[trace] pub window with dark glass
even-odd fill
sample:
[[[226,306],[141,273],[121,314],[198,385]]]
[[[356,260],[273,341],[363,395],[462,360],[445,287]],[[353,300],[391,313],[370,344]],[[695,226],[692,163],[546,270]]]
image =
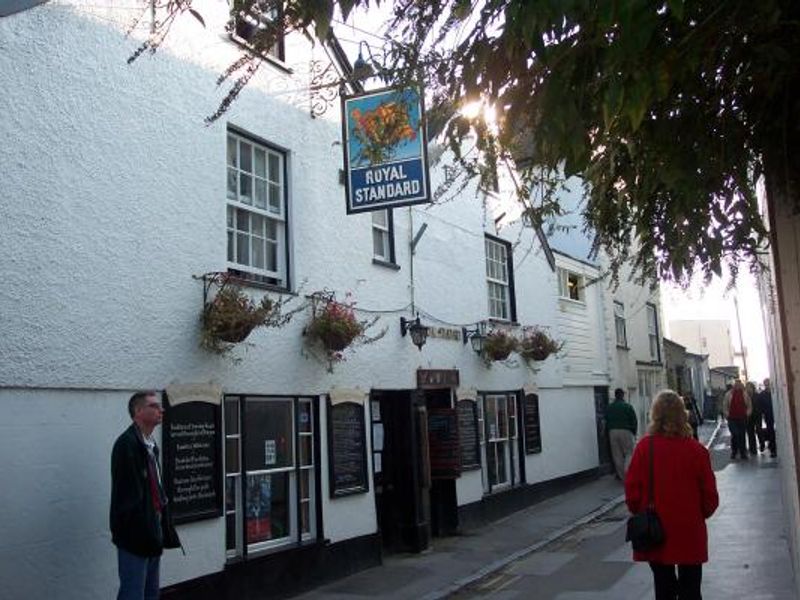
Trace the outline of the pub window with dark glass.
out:
[[[227,396],[225,400],[224,422],[225,438],[226,553],[229,559],[248,554],[299,544],[316,536],[315,500],[317,492],[314,453],[316,441],[316,425],[314,421],[313,398],[256,397]]]

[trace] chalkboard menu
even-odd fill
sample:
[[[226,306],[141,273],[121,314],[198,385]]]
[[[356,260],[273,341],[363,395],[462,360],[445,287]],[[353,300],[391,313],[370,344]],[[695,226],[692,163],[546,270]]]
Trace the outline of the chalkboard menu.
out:
[[[457,478],[460,474],[461,454],[459,440],[458,418],[456,409],[446,408],[428,410],[428,432],[431,479],[450,479]]]
[[[480,469],[480,443],[478,431],[477,406],[475,401],[466,399],[458,401],[457,405],[459,437],[460,437],[461,469],[465,470]]]
[[[163,477],[165,491],[169,500],[174,523],[183,523],[222,516],[222,510],[220,405],[211,402],[199,401],[181,402],[171,406],[166,398],[162,435],[164,448]]]
[[[368,492],[366,452],[366,433],[363,405],[353,402],[342,402],[334,405],[328,402],[328,445],[330,496],[337,497],[359,493]]]
[[[539,408],[539,399],[537,394],[527,394],[524,398],[524,437],[526,454],[540,453],[542,449]]]

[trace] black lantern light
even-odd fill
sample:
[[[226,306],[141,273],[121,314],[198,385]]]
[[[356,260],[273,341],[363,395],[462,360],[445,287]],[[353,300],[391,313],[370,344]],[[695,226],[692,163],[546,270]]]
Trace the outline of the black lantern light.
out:
[[[469,341],[474,352],[480,355],[483,353],[484,342],[486,338],[481,326],[479,325],[472,329],[467,329],[466,327],[462,327],[462,339],[464,345]]]
[[[374,69],[373,65],[374,61],[369,45],[362,40],[359,44],[359,54],[356,60],[354,61],[352,71],[352,78],[357,81],[368,79],[374,75]],[[370,60],[368,61],[363,57],[362,46],[366,48]]]
[[[418,315],[415,320],[408,320],[403,317],[400,318],[401,334],[404,338],[407,332],[410,334],[412,342],[417,346],[420,351],[426,342],[428,334],[428,327],[421,324]]]

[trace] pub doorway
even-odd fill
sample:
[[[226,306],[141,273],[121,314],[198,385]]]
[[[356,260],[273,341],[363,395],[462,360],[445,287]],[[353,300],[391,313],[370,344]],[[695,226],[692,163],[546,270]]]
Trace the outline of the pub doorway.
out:
[[[459,526],[456,487],[456,481],[460,473],[460,453],[457,412],[454,403],[452,387],[423,390],[428,417],[428,425],[427,429],[431,478],[430,497],[432,535],[441,537],[456,534]]]
[[[384,553],[407,552],[421,552],[430,545],[430,474],[428,468],[427,435],[427,416],[424,397],[415,390],[373,390],[371,394],[373,473],[377,518]]]
[[[599,466],[601,473],[610,473],[612,469],[610,446],[606,424],[606,413],[609,403],[609,388],[606,386],[595,386],[594,389],[598,452]]]

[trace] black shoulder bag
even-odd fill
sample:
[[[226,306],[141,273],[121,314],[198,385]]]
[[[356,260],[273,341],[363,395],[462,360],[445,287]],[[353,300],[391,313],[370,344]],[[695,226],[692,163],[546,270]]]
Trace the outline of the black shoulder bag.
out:
[[[626,541],[631,541],[634,551],[647,551],[659,547],[664,541],[664,531],[659,518],[655,511],[654,498],[654,485],[653,460],[654,448],[653,437],[651,434],[649,442],[649,474],[648,501],[645,510],[630,517],[627,522]]]

